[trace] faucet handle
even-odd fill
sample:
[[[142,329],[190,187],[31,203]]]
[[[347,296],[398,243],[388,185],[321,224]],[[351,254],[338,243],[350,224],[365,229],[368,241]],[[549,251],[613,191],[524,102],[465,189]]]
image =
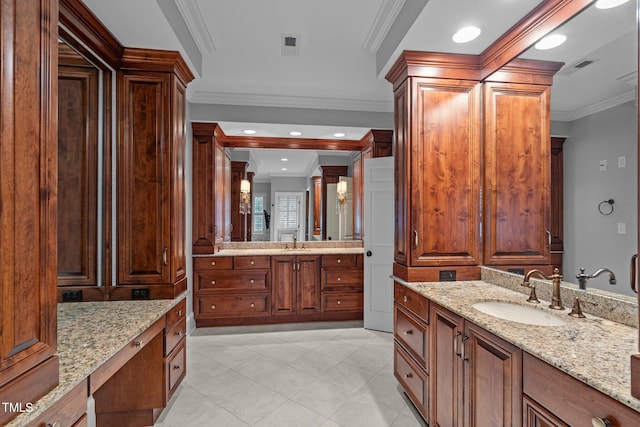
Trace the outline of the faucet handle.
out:
[[[582,309],[580,303],[581,301],[579,297],[575,297],[573,306],[570,313],[568,313],[568,315],[576,318],[584,318],[587,317],[583,314]],[[598,306],[598,304],[597,303],[589,302],[591,301],[582,300],[583,303],[586,303],[594,306]]]
[[[539,299],[537,298],[536,291],[536,286],[534,285],[529,285],[530,290],[530,294],[528,300],[527,298],[527,302],[534,303],[540,303]]]

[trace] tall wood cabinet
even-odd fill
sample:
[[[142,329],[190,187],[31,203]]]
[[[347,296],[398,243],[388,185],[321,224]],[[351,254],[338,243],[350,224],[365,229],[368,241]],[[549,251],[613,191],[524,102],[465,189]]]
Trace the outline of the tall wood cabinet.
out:
[[[2,175],[0,182],[0,290],[0,312],[2,357],[0,363],[0,401],[19,405],[22,410],[28,402],[34,402],[58,384],[58,358],[55,354],[57,341],[56,281],[57,271],[57,119],[57,29],[58,2],[50,0],[9,0],[0,2],[0,42],[2,49],[0,99],[0,168]],[[0,412],[0,425],[19,414],[6,408]]]
[[[185,143],[186,84],[194,78],[178,52],[154,51],[138,49],[124,49],[122,68],[118,73],[119,91],[120,137],[118,155],[118,261],[117,288],[111,291],[110,299],[172,297],[186,291],[185,221]]]
[[[231,229],[231,241],[245,241],[245,214],[240,212],[240,189],[241,181],[246,178],[246,169],[249,163],[238,161],[231,161],[230,182],[230,211],[232,228]],[[247,219],[246,225],[248,229],[251,225],[248,221],[248,216]]]

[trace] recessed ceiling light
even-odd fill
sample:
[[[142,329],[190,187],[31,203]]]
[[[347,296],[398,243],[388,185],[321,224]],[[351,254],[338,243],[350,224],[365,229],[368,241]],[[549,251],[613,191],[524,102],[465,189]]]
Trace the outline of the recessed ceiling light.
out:
[[[289,169],[285,168],[281,168],[282,171],[286,171]]]
[[[459,30],[453,35],[452,40],[457,43],[466,43],[471,41],[475,39],[479,36],[481,32],[480,28],[473,26],[469,26],[463,28]]]
[[[566,41],[567,37],[565,35],[557,34],[553,34],[548,36],[547,36],[542,39],[535,44],[535,48],[539,50],[546,50],[554,48],[562,44]]]
[[[248,135],[252,135],[256,134],[256,131],[251,129],[247,129],[243,130],[243,133]]]
[[[301,136],[302,134],[302,132],[298,131],[293,131],[289,132],[289,135],[294,136]]]
[[[333,134],[334,137],[339,138],[345,137],[345,133],[339,132]]]
[[[281,158],[281,161],[286,162],[290,159],[287,158]]]
[[[629,0],[599,0],[595,3],[596,8],[603,9],[608,9],[616,7],[621,5],[627,2]]]

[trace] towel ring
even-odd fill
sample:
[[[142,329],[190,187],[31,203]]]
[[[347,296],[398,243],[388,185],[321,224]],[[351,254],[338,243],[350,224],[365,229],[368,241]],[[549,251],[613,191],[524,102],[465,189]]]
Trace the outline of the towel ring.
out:
[[[614,205],[615,201],[613,199],[609,199],[607,200],[601,201],[598,206],[598,211],[603,215],[607,216],[612,214],[614,210]],[[608,207],[605,206],[608,205]]]

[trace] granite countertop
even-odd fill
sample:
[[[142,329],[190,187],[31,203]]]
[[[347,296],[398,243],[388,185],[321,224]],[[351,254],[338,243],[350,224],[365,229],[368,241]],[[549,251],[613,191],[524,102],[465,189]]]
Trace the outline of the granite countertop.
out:
[[[33,405],[35,411],[22,414],[10,422],[7,426],[22,426],[35,419],[47,409],[124,347],[133,339],[156,322],[184,297],[165,300],[87,302],[58,304],[57,351],[60,365],[59,374],[59,385]]]
[[[364,250],[362,247],[341,248],[323,247],[307,247],[303,249],[299,247],[300,248],[294,249],[271,248],[253,249],[223,249],[215,254],[206,256],[220,257],[221,256],[258,256],[262,255],[266,256],[275,255],[321,255],[325,254],[338,255],[363,254]]]
[[[484,281],[461,281],[457,282],[441,282],[401,283],[466,319],[513,344],[525,351],[634,409],[640,412],[640,401],[630,395],[630,355],[638,352],[638,329],[600,317],[587,314],[587,318],[579,319],[568,316],[569,308],[563,311],[547,309],[549,302],[541,299],[541,304],[534,305],[526,302],[527,295]],[[481,312],[471,306],[478,301],[510,301],[548,312],[561,318],[565,323],[560,326],[538,326],[503,320]],[[563,295],[565,306],[568,299]]]

